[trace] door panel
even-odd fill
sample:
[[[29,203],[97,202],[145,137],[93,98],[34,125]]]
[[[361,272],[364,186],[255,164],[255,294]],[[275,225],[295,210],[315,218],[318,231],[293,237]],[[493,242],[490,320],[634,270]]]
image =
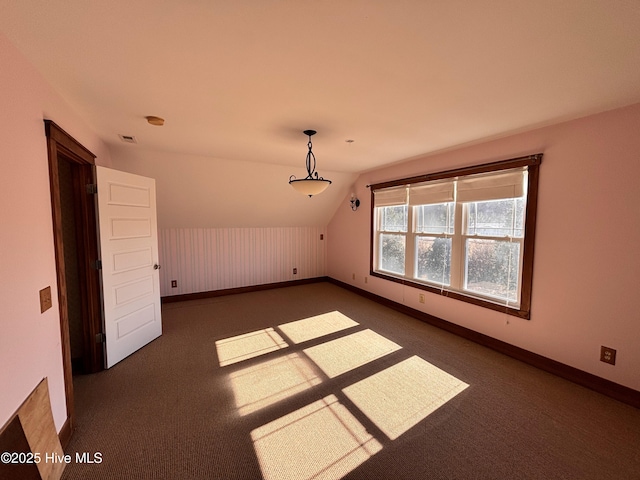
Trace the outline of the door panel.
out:
[[[106,345],[106,365],[108,369],[162,334],[159,281],[155,186],[155,180],[141,176],[96,166],[98,189],[98,204],[100,231],[100,247],[101,251]]]

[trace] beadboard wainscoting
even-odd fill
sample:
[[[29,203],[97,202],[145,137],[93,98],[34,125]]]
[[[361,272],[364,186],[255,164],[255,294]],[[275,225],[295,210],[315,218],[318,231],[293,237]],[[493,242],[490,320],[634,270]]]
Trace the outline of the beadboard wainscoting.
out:
[[[279,228],[175,228],[159,229],[160,286],[160,292],[163,297],[201,292],[205,292],[326,276],[326,250],[327,239],[325,227],[283,227]],[[175,279],[177,286],[171,287]]]

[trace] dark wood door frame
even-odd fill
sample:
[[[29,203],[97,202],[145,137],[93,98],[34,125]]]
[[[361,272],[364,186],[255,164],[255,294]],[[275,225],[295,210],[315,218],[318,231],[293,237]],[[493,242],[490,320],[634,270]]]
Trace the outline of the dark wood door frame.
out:
[[[85,373],[93,373],[104,369],[104,351],[101,339],[102,323],[102,313],[100,287],[100,278],[96,263],[99,258],[98,246],[96,204],[95,197],[86,185],[95,184],[95,156],[52,121],[45,120],[49,165],[54,239],[56,264],[64,379],[67,414],[67,420],[60,433],[61,440],[64,446],[70,439],[74,426],[73,376],[72,371],[65,264],[59,172],[59,162],[70,161],[72,168],[75,210],[78,265],[81,289],[83,325],[83,341],[86,358],[84,365]]]

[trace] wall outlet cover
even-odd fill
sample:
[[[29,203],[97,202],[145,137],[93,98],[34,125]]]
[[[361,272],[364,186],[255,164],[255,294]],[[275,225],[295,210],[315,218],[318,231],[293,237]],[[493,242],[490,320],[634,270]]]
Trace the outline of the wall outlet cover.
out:
[[[601,350],[600,361],[613,365],[615,365],[616,357],[616,350],[612,348],[604,346],[601,346]]]
[[[43,313],[47,310],[52,307],[51,287],[49,286],[39,291],[40,303],[41,313]]]

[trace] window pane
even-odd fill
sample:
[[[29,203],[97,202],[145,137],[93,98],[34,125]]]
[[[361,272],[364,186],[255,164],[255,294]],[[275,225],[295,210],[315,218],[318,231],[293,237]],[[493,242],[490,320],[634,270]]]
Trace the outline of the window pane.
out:
[[[379,229],[382,231],[399,232],[407,232],[407,205],[402,205],[398,206],[379,207],[380,225]]]
[[[451,238],[427,237],[416,237],[416,278],[419,279],[446,285],[450,285],[451,247],[452,243]]]
[[[380,269],[397,274],[403,275],[405,271],[405,235],[381,234],[380,241]]]
[[[416,222],[416,233],[435,233],[444,234],[446,233],[453,234],[454,226],[454,202],[428,205],[422,205],[414,207]]]
[[[524,233],[523,225],[524,223],[524,198],[511,199],[492,201],[466,203],[468,210],[467,235],[481,235],[501,237],[504,236],[523,237]]]
[[[481,294],[503,299],[514,302],[518,301],[517,294],[519,271],[520,244],[504,241],[481,239],[466,239],[466,250],[465,289]]]

